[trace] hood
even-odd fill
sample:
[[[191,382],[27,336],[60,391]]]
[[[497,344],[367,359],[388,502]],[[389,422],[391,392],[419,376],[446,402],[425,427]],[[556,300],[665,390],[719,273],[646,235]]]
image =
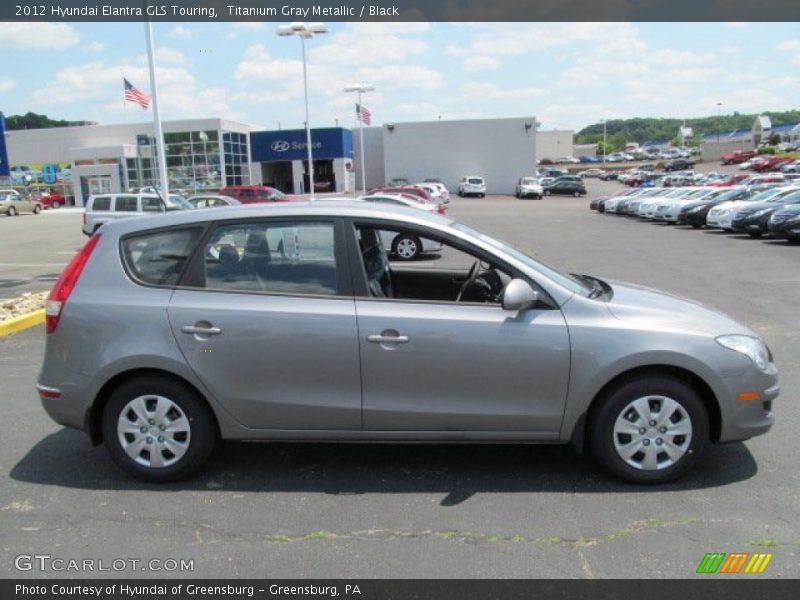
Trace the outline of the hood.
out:
[[[608,309],[614,317],[622,321],[641,324],[646,327],[708,335],[714,337],[727,334],[742,334],[758,337],[753,331],[725,314],[688,299],[683,298],[658,290],[623,282],[609,281],[613,289],[613,296],[607,304]]]

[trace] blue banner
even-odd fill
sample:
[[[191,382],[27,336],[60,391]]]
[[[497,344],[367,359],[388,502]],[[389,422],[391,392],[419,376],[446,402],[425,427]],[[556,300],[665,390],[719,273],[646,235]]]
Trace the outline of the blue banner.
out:
[[[0,177],[9,177],[10,175],[7,150],[5,140],[5,121],[3,113],[0,111]]]
[[[268,162],[302,160],[307,159],[307,144],[306,133],[304,129],[292,130],[252,132],[250,135],[251,147],[252,162]],[[311,130],[312,144],[312,151],[314,160],[321,160],[343,158],[352,158],[352,131],[341,128],[320,128]]]

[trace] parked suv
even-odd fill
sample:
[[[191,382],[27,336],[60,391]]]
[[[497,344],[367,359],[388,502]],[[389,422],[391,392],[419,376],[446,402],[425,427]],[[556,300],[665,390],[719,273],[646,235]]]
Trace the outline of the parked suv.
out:
[[[485,197],[486,191],[485,181],[482,177],[476,176],[464,176],[460,182],[458,188],[458,195],[462,197],[471,196]]]
[[[90,236],[106,223],[127,218],[146,215],[156,215],[175,210],[185,210],[195,208],[181,196],[171,193],[166,204],[158,194],[146,193],[117,193],[90,196],[85,208],[82,229],[83,233]]]
[[[754,331],[722,314],[680,298],[587,275],[564,273],[465,225],[424,211],[341,201],[188,211],[151,219],[130,219],[108,224],[90,238],[59,277],[46,303],[46,352],[36,388],[46,411],[59,424],[84,430],[95,443],[104,442],[114,461],[132,475],[150,481],[170,481],[196,471],[210,456],[218,440],[572,443],[585,448],[612,474],[635,483],[661,483],[681,476],[697,463],[708,443],[744,440],[768,431],[774,422],[773,403],[779,392],[777,367],[764,341]],[[422,269],[389,260],[379,232],[411,234],[443,244],[447,264]]]
[[[272,202],[289,202],[298,200],[297,197],[287,195],[275,188],[269,186],[255,185],[238,185],[224,187],[219,191],[219,195],[229,196],[244,204]]]
[[[678,171],[682,170],[691,169],[694,165],[696,161],[691,159],[683,158],[677,158],[670,160],[665,164],[664,169],[666,171]]]

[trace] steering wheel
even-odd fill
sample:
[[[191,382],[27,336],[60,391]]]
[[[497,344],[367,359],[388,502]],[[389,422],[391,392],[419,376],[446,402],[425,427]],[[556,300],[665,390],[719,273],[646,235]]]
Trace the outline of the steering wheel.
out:
[[[481,261],[477,259],[471,267],[467,277],[465,281],[462,285],[457,295],[456,302],[459,302],[466,291],[473,283],[477,277],[480,270]]]

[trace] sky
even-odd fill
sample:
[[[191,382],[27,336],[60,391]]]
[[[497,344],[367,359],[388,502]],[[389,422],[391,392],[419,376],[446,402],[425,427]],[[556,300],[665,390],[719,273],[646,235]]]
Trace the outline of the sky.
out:
[[[373,114],[373,125],[406,121],[536,116],[543,129],[580,129],[604,119],[639,117],[689,118],[716,114],[719,101],[722,114],[800,109],[800,24],[788,23],[328,23],[330,31],[307,42],[311,126],[354,126],[354,94],[341,90],[346,84],[371,83],[377,88],[362,101]],[[162,119],[224,117],[267,129],[304,127],[301,45],[298,37],[277,37],[276,23],[156,23],[154,31]],[[32,111],[52,118],[117,123],[152,120],[152,113],[122,101],[123,75],[146,94],[150,92],[144,29],[142,23],[4,23],[0,23],[0,110],[7,115]]]

